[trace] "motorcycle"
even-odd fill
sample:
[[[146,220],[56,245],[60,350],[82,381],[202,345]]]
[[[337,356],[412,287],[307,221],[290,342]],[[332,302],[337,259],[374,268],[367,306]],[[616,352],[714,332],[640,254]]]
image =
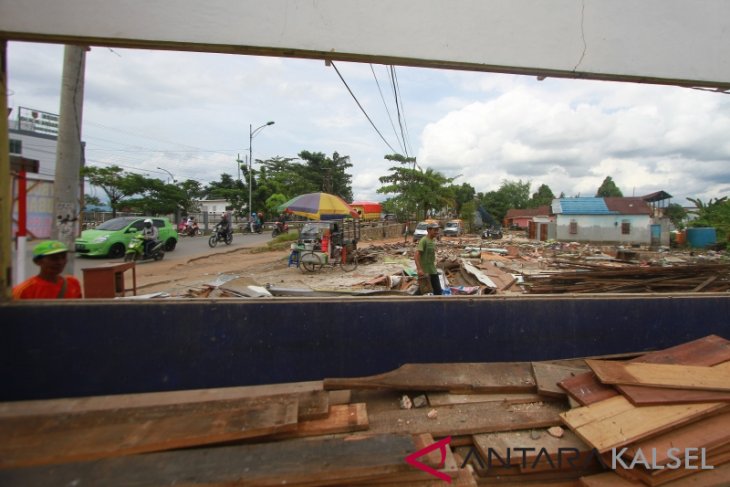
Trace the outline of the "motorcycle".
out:
[[[482,233],[482,239],[499,239],[503,238],[503,236],[502,229],[497,227],[491,227],[487,229]]]
[[[232,242],[232,231],[224,231],[220,229],[220,225],[216,225],[216,226],[208,241],[209,246],[212,248],[216,247],[218,242],[225,242],[226,245],[230,245]]]
[[[242,234],[251,233],[256,233],[261,234],[263,229],[263,225],[261,224],[257,224],[253,222],[249,222],[244,225],[241,226],[241,232]]]
[[[192,224],[183,226],[182,233],[178,227],[178,232],[182,235],[191,237],[203,234],[202,233],[199,228],[197,222],[193,222]]]
[[[285,222],[281,222],[277,221],[276,223],[275,221],[274,227],[272,233],[272,238],[274,238],[283,233],[288,233],[289,229],[288,224]]]
[[[159,241],[155,243],[148,253],[145,253],[145,240],[141,233],[137,233],[132,238],[127,247],[124,259],[125,262],[133,261],[154,259],[156,261],[164,259],[164,242]]]

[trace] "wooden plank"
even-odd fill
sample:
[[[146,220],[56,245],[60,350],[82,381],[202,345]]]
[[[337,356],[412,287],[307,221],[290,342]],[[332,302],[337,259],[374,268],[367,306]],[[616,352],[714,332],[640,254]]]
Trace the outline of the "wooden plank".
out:
[[[369,431],[380,434],[389,433],[404,433],[415,434],[428,432],[437,437],[453,436],[532,428],[550,427],[560,423],[559,413],[566,410],[567,406],[557,402],[506,405],[495,403],[484,403],[401,410],[386,410],[369,413],[370,426]],[[431,410],[435,411],[435,417],[429,419],[428,415]]]
[[[642,487],[646,485],[641,482],[625,479],[614,472],[606,472],[592,475],[584,476],[580,478],[580,485],[584,487]]]
[[[686,448],[700,448],[713,449],[730,443],[730,411],[714,416],[712,416],[667,432],[658,436],[636,442],[628,446],[626,457],[633,458],[636,454],[637,450],[641,450],[645,454],[652,451],[656,452],[656,465],[663,465],[671,461],[666,455],[670,448],[678,448],[680,451],[674,455],[683,458],[682,454]]]
[[[156,406],[115,411],[95,411],[65,415],[4,418],[0,420],[0,437],[4,438],[0,446],[0,468],[9,468],[89,460],[208,444],[267,435],[296,428],[298,403],[294,396],[274,396],[231,401],[218,401],[178,405]]]
[[[603,383],[662,387],[674,389],[697,389],[730,392],[730,362],[723,363],[712,367],[700,366],[665,364],[637,363],[628,363],[594,360],[585,360],[588,365]]]
[[[189,449],[62,465],[0,471],[0,484],[4,487],[44,487],[50,485],[80,485],[114,487],[157,487],[164,485],[207,486],[256,485],[261,486],[344,485],[374,479],[387,479],[389,475],[409,474],[415,471],[403,458],[416,450],[412,436],[406,435],[374,435],[319,439],[302,439],[246,445]],[[434,478],[424,472],[415,472],[426,481]]]
[[[593,405],[568,411],[560,415],[564,422],[582,439],[601,452],[626,445],[650,435],[664,432],[725,408],[726,404],[718,403],[636,407],[622,396],[617,396]]]
[[[556,397],[562,397],[566,395],[565,391],[556,384],[561,381],[586,372],[589,368],[585,367],[572,367],[540,362],[532,362],[533,373],[535,377],[537,390],[539,394]]]
[[[714,391],[673,389],[654,387],[635,386],[627,385],[615,385],[616,389],[623,395],[629,399],[634,405],[641,406],[692,403],[721,402],[730,402],[730,393]]]
[[[730,360],[730,341],[716,335],[711,335],[659,351],[649,353],[630,360],[630,362],[669,364],[681,364],[703,366],[711,366]],[[591,372],[559,382],[559,386],[563,389],[574,399],[585,406],[620,394],[612,387],[604,385]]]
[[[557,438],[548,434],[546,430],[540,429],[536,430],[524,430],[473,435],[473,442],[482,459],[486,461],[491,451],[495,464],[499,465],[499,460],[493,455],[496,454],[507,463],[513,465],[522,464],[533,471],[537,465],[538,454],[542,459],[547,455],[554,464],[558,463],[558,452],[564,452],[564,458],[560,458],[560,463],[564,466],[569,455],[566,449],[572,448],[579,452],[588,452],[592,449],[571,431],[565,431],[563,437]],[[580,465],[580,461],[576,461],[576,465]]]
[[[395,370],[377,375],[358,378],[331,378],[323,381],[324,390],[345,389],[386,389],[430,391],[516,393],[526,393],[535,392],[535,383],[529,362],[495,362],[493,363],[457,363],[435,364],[406,364]]]
[[[524,394],[495,394],[482,394],[478,393],[472,394],[460,394],[436,392],[428,392],[427,396],[429,404],[433,407],[438,406],[452,405],[472,403],[490,403],[517,404],[539,402],[549,399],[537,394],[526,393]]]
[[[302,404],[306,404],[308,393],[314,393],[311,401],[322,401],[315,395],[323,390],[322,381],[274,384],[254,386],[232,387],[131,394],[56,399],[8,402],[0,402],[0,418],[22,416],[66,414],[157,406],[188,404],[224,400],[234,400],[288,394],[301,394],[298,398]],[[316,414],[326,417],[328,408],[319,405]],[[307,419],[313,416],[305,415],[301,419]]]
[[[713,472],[716,470],[724,470],[724,466],[730,463],[730,452],[727,451],[716,454],[708,455],[706,459],[706,465],[716,467],[712,469],[691,469],[683,468],[660,470],[656,475],[652,475],[643,468],[635,468],[628,470],[620,466],[616,470],[617,474],[626,478],[639,481],[644,485],[656,486],[665,485],[673,487],[680,486],[712,485],[713,486],[726,486],[730,484],[730,470],[724,471],[724,473],[709,478],[698,477],[705,472]],[[698,462],[693,462],[693,465],[700,467]],[[723,481],[720,483],[715,483],[719,480]]]
[[[282,439],[318,436],[341,433],[349,433],[357,431],[367,430],[369,426],[366,403],[356,403],[345,405],[331,405],[328,417],[323,419],[316,419],[304,421],[300,421],[293,430],[280,433],[272,436],[266,439]]]

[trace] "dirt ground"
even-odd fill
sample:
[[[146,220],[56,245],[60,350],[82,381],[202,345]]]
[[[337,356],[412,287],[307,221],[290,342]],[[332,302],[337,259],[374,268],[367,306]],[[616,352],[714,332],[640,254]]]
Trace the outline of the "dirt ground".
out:
[[[233,275],[250,280],[251,284],[284,288],[300,288],[318,290],[350,289],[352,286],[382,274],[392,274],[401,271],[404,266],[414,266],[412,258],[390,259],[386,262],[360,265],[357,269],[351,272],[345,272],[338,267],[325,266],[317,273],[304,273],[297,267],[288,265],[289,250],[273,251],[249,248],[216,253],[193,258],[183,263],[172,263],[163,261],[144,264],[137,269],[137,294],[166,293],[173,297],[186,295],[190,289],[200,289],[205,285]],[[399,238],[360,243],[360,247],[403,241]]]

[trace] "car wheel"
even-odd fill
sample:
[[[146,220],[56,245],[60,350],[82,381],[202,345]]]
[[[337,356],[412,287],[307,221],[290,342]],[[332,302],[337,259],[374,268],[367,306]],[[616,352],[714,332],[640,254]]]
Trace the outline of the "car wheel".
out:
[[[109,258],[119,258],[123,256],[125,252],[125,247],[124,245],[120,243],[115,243],[110,249],[108,255]]]
[[[173,238],[171,238],[166,241],[165,247],[165,251],[173,251],[176,247],[177,242],[178,241]]]

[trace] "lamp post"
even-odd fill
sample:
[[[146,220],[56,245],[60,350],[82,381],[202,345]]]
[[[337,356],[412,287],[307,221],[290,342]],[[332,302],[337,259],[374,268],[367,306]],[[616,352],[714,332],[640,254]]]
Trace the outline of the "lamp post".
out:
[[[249,152],[249,190],[248,213],[248,219],[251,223],[252,195],[252,160],[253,162],[252,153],[252,141],[255,135],[257,135],[262,129],[275,123],[274,121],[270,121],[265,124],[255,129],[253,129],[250,123]]]
[[[169,175],[171,180],[173,184],[177,182],[176,181],[172,173],[169,171],[163,168],[159,167],[156,168],[165,172]]]

